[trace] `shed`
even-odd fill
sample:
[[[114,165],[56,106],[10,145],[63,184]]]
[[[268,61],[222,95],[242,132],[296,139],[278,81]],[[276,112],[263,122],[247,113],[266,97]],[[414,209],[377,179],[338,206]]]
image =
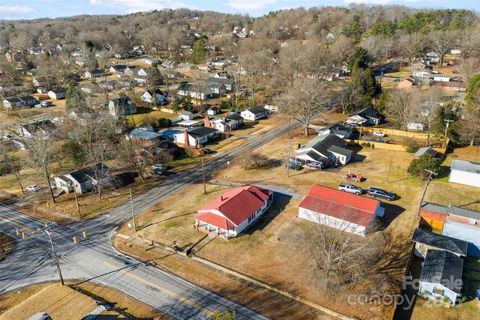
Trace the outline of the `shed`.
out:
[[[451,170],[449,178],[449,182],[452,182],[466,185],[476,187],[480,187],[480,163],[473,162],[462,160],[453,160],[451,166]]]

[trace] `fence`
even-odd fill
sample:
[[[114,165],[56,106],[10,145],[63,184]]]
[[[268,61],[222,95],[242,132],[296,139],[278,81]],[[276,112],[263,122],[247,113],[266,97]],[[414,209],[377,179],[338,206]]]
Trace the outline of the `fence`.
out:
[[[383,143],[372,141],[368,141],[362,140],[357,142],[359,143],[359,144],[368,148],[368,147],[369,146],[364,144],[369,144],[370,146],[374,146],[375,149],[389,150],[396,151],[406,151],[407,147],[403,145],[393,144]]]
[[[379,131],[387,135],[391,135],[405,137],[414,138],[424,140],[426,140],[433,138],[433,134],[424,133],[420,132],[410,131],[391,129],[382,128],[368,127],[361,127],[360,130],[363,133],[372,133],[376,131]]]

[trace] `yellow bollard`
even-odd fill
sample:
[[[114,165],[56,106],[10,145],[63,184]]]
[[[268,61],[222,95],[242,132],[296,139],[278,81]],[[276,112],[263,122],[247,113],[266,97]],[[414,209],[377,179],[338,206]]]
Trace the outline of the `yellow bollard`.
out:
[[[25,233],[22,232],[22,239],[25,239],[26,238]]]
[[[20,236],[20,230],[18,229],[16,229],[16,232],[17,236]]]
[[[73,238],[73,241],[76,245],[77,241],[77,237],[75,235]]]
[[[82,235],[85,240],[87,238],[87,234],[86,231],[84,231],[83,230]]]

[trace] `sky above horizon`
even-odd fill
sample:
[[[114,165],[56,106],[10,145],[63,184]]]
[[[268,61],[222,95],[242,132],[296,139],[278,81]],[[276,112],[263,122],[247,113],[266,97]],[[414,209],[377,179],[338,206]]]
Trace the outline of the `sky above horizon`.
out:
[[[211,10],[220,12],[248,14],[252,16],[259,16],[274,10],[300,7],[327,6],[347,6],[352,3],[361,3],[375,5],[403,5],[418,8],[438,8],[479,10],[478,0],[349,0],[0,0],[0,19],[23,19],[64,17],[85,14],[123,14],[142,11],[150,11],[156,9],[173,8],[186,8],[202,10]]]

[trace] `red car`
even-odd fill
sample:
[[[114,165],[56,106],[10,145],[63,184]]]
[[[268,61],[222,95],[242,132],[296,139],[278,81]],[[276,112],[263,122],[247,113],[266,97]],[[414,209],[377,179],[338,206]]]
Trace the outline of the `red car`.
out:
[[[345,180],[350,181],[361,182],[365,180],[363,177],[358,175],[349,173],[348,175],[347,173],[344,177]]]

